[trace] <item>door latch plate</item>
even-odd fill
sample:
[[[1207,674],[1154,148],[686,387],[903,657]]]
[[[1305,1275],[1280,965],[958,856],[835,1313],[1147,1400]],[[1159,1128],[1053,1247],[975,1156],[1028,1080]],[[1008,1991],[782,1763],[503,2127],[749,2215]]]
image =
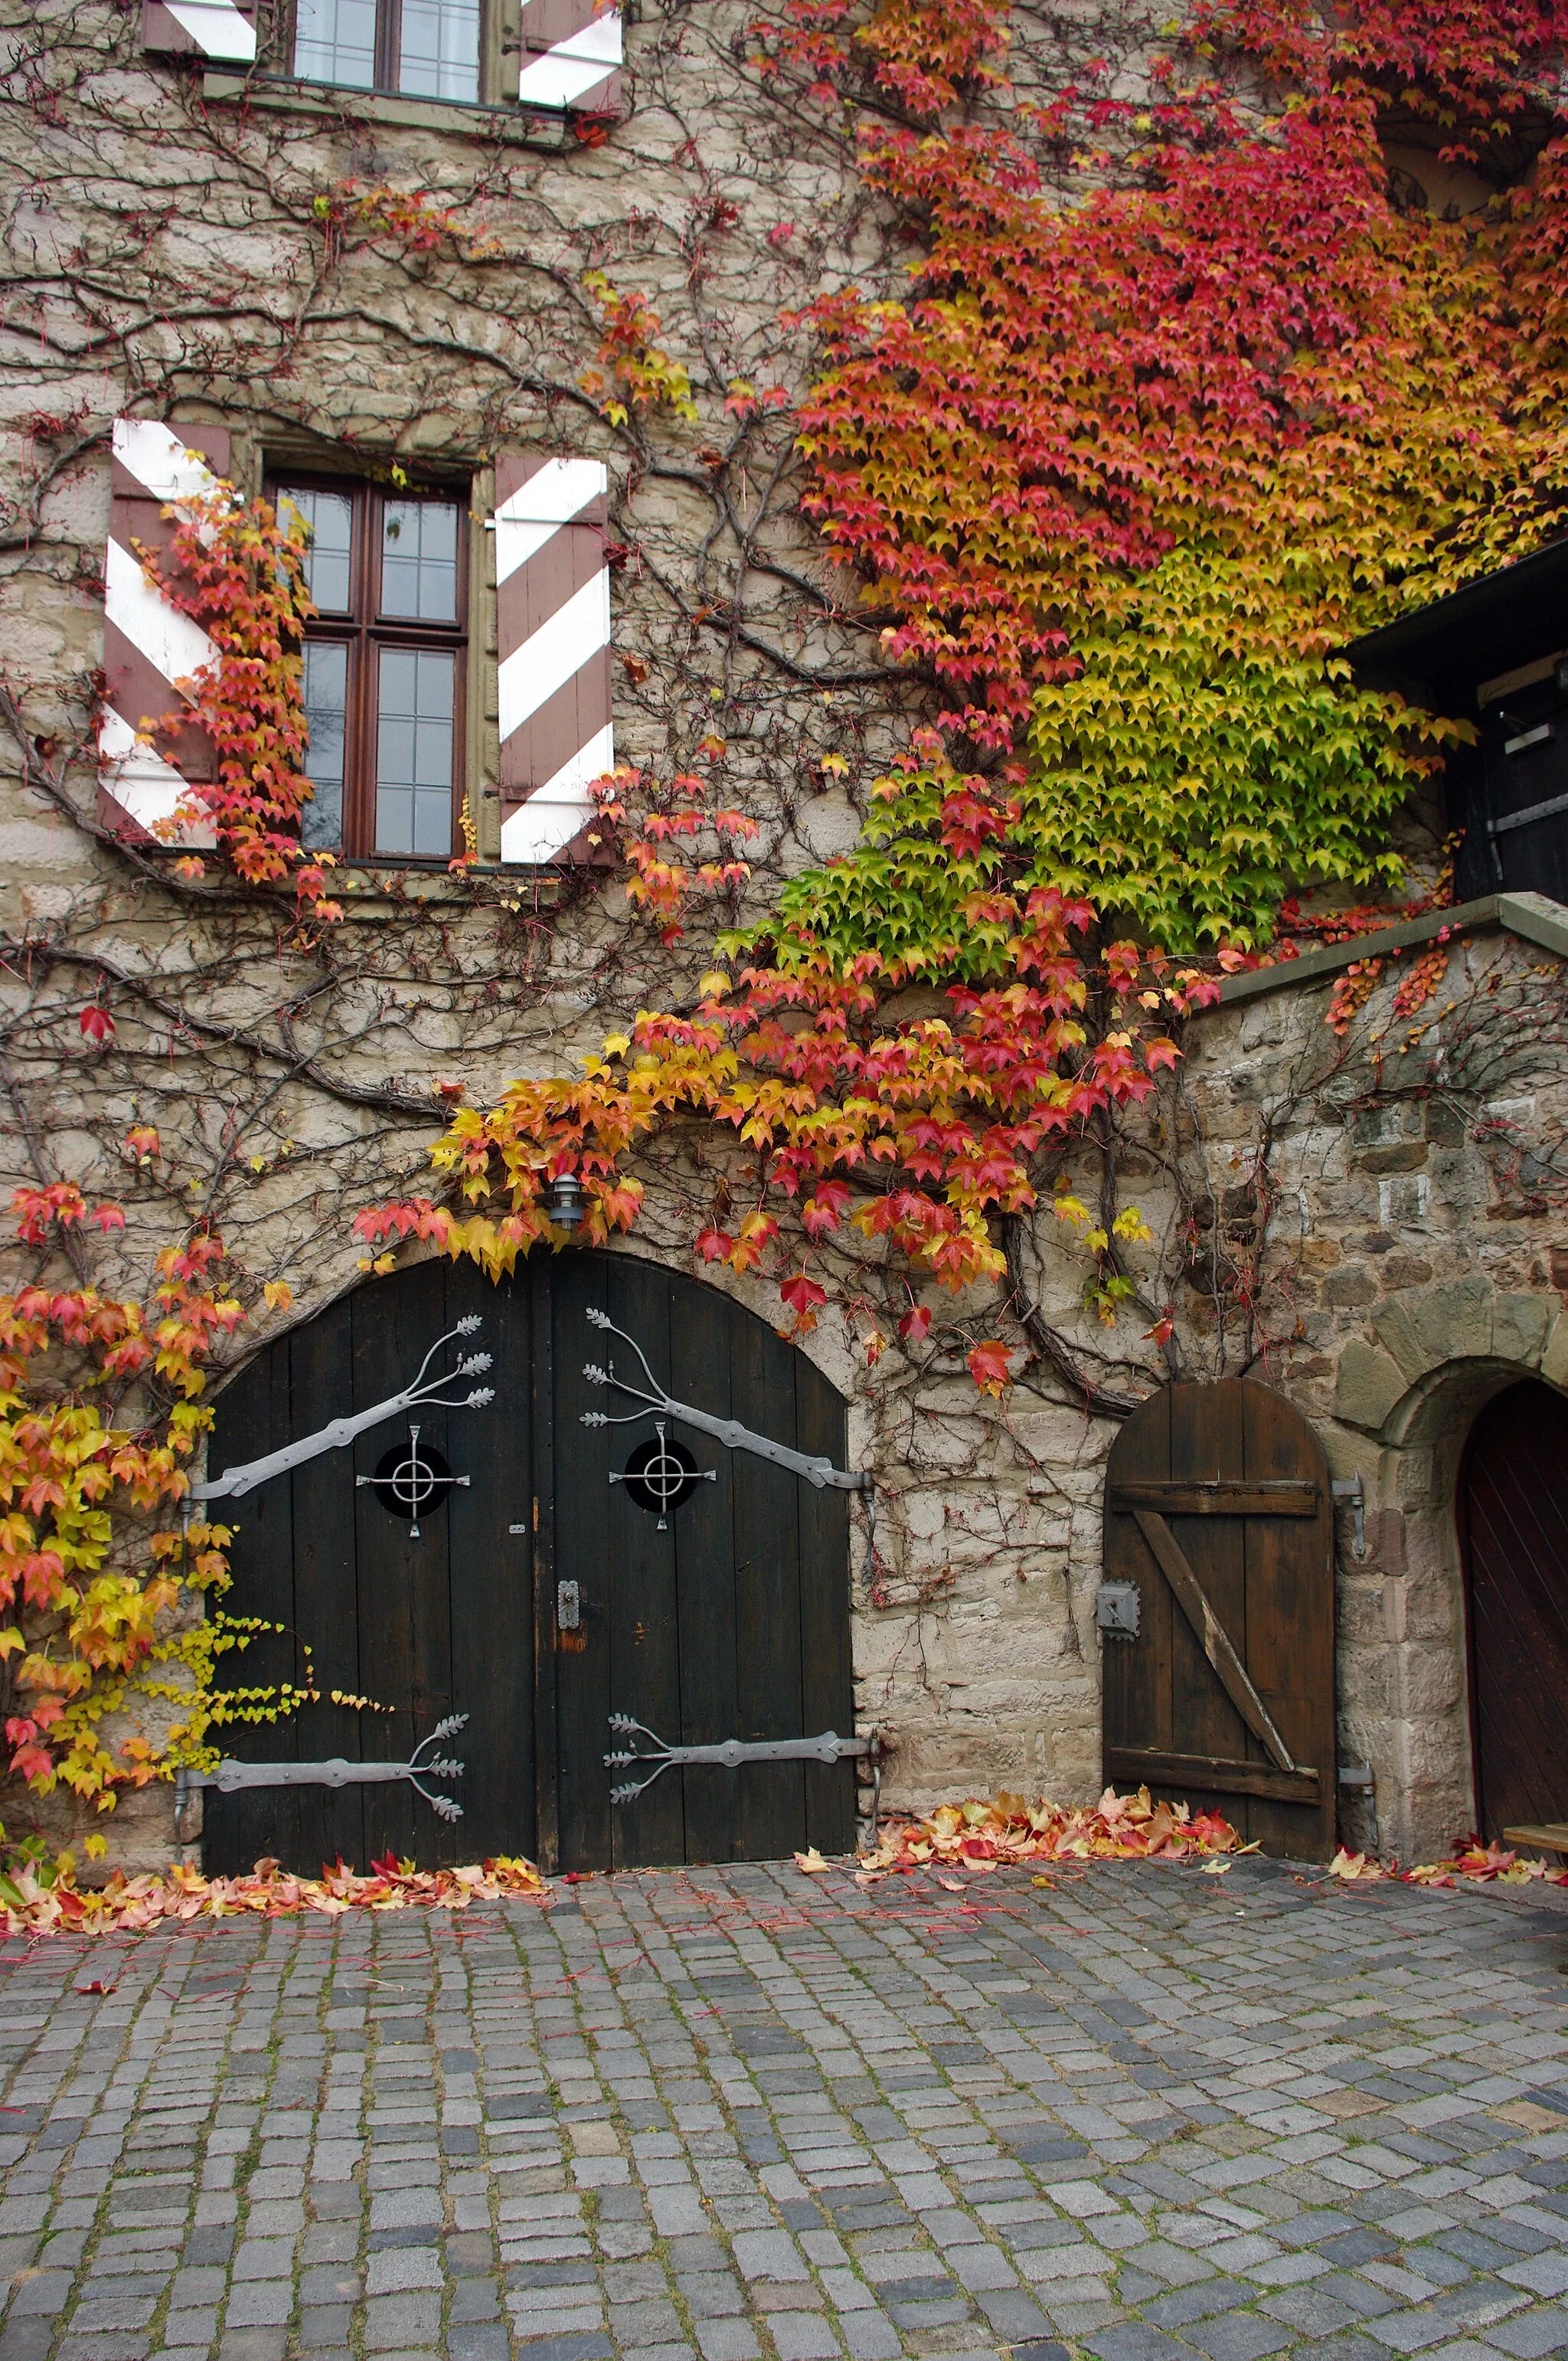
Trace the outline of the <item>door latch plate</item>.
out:
[[[579,1630],[581,1623],[581,1599],[580,1586],[576,1580],[563,1580],[557,1582],[556,1598],[556,1628],[562,1631],[574,1631]]]
[[[1096,1603],[1096,1624],[1102,1634],[1135,1639],[1139,1634],[1141,1620],[1141,1589],[1135,1582],[1105,1582],[1099,1587]]]

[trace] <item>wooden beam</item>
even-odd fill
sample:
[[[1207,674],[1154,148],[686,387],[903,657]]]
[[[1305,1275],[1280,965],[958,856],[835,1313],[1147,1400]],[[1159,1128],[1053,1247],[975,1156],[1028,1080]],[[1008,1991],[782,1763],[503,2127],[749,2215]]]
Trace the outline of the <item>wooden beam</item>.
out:
[[[1110,1486],[1109,1505],[1113,1510],[1157,1510],[1167,1515],[1313,1516],[1319,1506],[1319,1487],[1311,1480],[1264,1479],[1259,1481],[1125,1479]]]
[[[1281,1772],[1295,1772],[1297,1765],[1192,1568],[1161,1515],[1139,1508],[1134,1511],[1140,1532],[1170,1585],[1207,1658],[1246,1726],[1264,1746]]]
[[[1321,1800],[1321,1776],[1315,1769],[1298,1767],[1287,1773],[1266,1764],[1141,1749],[1113,1747],[1105,1751],[1106,1777],[1169,1790],[1251,1795],[1282,1802],[1315,1805]]]
[[[1568,1855],[1568,1823],[1559,1824],[1531,1824],[1506,1828],[1503,1832],[1504,1843],[1513,1847],[1533,1846]]]

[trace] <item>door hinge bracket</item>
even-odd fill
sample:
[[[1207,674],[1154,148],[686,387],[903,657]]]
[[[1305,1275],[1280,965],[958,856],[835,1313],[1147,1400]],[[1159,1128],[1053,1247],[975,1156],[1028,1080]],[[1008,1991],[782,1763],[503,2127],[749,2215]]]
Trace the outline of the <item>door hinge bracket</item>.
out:
[[[607,1767],[646,1769],[647,1775],[638,1783],[624,1783],[611,1789],[611,1804],[624,1804],[642,1793],[665,1770],[674,1766],[741,1767],[748,1764],[806,1761],[833,1763],[846,1759],[868,1758],[876,1767],[883,1752],[878,1732],[862,1737],[841,1738],[833,1730],[797,1739],[745,1741],[732,1739],[713,1743],[671,1746],[630,1716],[613,1714],[608,1718],[611,1731],[629,1740],[647,1740],[648,1750],[634,1746],[604,1754]]]
[[[650,1391],[629,1382],[616,1375],[612,1359],[606,1367],[586,1363],[583,1373],[593,1385],[609,1387],[640,1401],[641,1409],[619,1418],[598,1411],[582,1413],[582,1424],[593,1428],[633,1422],[654,1411],[708,1435],[730,1448],[755,1455],[805,1478],[816,1487],[871,1492],[874,1479],[866,1472],[837,1469],[828,1457],[805,1454],[744,1426],[740,1422],[704,1411],[672,1398],[654,1378],[640,1345],[596,1307],[588,1307],[587,1316],[592,1326],[621,1338],[638,1356]]]
[[[452,1822],[463,1817],[462,1806],[451,1796],[432,1792],[421,1783],[424,1778],[455,1779],[464,1774],[465,1764],[455,1760],[428,1756],[426,1751],[462,1730],[470,1717],[463,1713],[444,1718],[417,1747],[406,1763],[351,1762],[340,1757],[318,1762],[246,1762],[225,1758],[209,1770],[179,1768],[174,1778],[176,1838],[185,1842],[181,1824],[195,1791],[213,1788],[225,1795],[255,1789],[322,1785],[331,1788],[407,1781],[440,1817]]]

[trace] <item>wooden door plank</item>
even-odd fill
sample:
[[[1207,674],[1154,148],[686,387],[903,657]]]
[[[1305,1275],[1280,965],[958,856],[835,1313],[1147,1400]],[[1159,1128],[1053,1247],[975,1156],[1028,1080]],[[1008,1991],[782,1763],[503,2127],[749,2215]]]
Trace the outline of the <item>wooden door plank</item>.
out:
[[[531,1455],[528,1465],[527,1505],[521,1512],[529,1527],[532,1592],[535,1860],[545,1875],[554,1875],[560,1867],[559,1747],[555,1625],[556,1541],[554,1445],[554,1260],[541,1253],[531,1257],[525,1273],[530,1341]]]
[[[1201,1585],[1164,1519],[1152,1511],[1138,1509],[1134,1519],[1176,1596],[1207,1660],[1242,1719],[1280,1770],[1289,1772],[1299,1768],[1293,1759]]]
[[[1313,1479],[1180,1481],[1118,1480],[1108,1486],[1109,1507],[1117,1511],[1146,1507],[1166,1514],[1238,1516],[1315,1516],[1321,1501],[1321,1487]],[[1255,1393],[1267,1390],[1255,1386]]]
[[[449,1455],[455,1473],[470,1475],[470,1486],[453,1489],[448,1504],[453,1710],[470,1717],[449,1751],[466,1766],[454,1791],[466,1815],[455,1832],[457,1849],[466,1861],[503,1853],[534,1856],[537,1842],[534,1806],[532,1551],[531,1332],[527,1279],[506,1278],[493,1283],[471,1262],[453,1267],[447,1280],[446,1325],[475,1312],[484,1323],[469,1348],[488,1352],[493,1363],[484,1381],[496,1390],[491,1405],[452,1414]]]
[[[284,1626],[286,1636],[258,1634],[247,1646],[227,1651],[218,1661],[217,1679],[225,1689],[263,1686],[296,1674],[291,1478],[285,1476],[259,1488],[239,1503],[214,1503],[214,1518],[231,1526],[235,1536],[229,1554],[234,1584],[221,1605],[235,1618],[257,1617]],[[216,1399],[208,1464],[213,1474],[279,1448],[291,1439],[287,1347],[263,1356],[232,1378]],[[295,1866],[299,1821],[287,1790],[243,1792],[227,1797],[209,1789],[203,1795],[203,1861],[209,1875],[247,1873],[257,1859],[270,1855]],[[232,1721],[213,1731],[221,1752],[243,1760],[297,1760],[297,1735],[291,1723]]]
[[[356,1491],[358,1614],[365,1689],[372,1707],[362,1715],[363,1760],[403,1761],[431,1725],[432,1660],[430,1588],[438,1581],[444,1602],[447,1587],[445,1513],[425,1521],[422,1542],[411,1541],[408,1523],[383,1506],[377,1489],[367,1486]],[[410,1379],[444,1324],[444,1269],[434,1262],[398,1275],[397,1283],[365,1286],[353,1295],[353,1408],[367,1407]],[[427,1867],[443,1855],[438,1821],[405,1782],[365,1787],[366,1849],[370,1857],[411,1856]],[[369,1477],[393,1445],[406,1445],[411,1421],[403,1414],[360,1435],[354,1448],[353,1474]],[[449,1654],[446,1681],[437,1683],[443,1710],[450,1710]],[[437,1439],[435,1419],[420,1422],[426,1439]]]
[[[356,1608],[356,1510],[351,1452],[337,1449],[306,1464],[292,1474],[292,1540],[296,1625],[302,1643],[308,1643],[322,1701],[304,1709],[298,1720],[294,1759],[360,1759],[364,1719],[356,1708],[333,1704],[332,1691],[352,1697],[364,1692]],[[316,1431],[351,1400],[353,1299],[346,1296],[294,1331],[280,1352],[290,1370],[291,1440]],[[352,1866],[366,1867],[363,1788],[298,1790],[298,1871],[310,1875],[340,1857]]]
[[[1107,1749],[1107,1776],[1139,1784],[1188,1800],[1194,1792],[1236,1795],[1316,1805],[1321,1795],[1322,1781],[1317,1770],[1298,1767],[1285,1773],[1271,1764],[1223,1761],[1150,1749],[1117,1747]]]
[[[1298,1410],[1272,1389],[1246,1380],[1242,1386],[1247,1481],[1271,1484],[1292,1476],[1309,1484],[1317,1497],[1312,1522],[1249,1516],[1244,1530],[1247,1589],[1247,1670],[1296,1762],[1316,1764],[1323,1774],[1319,1793],[1310,1805],[1277,1794],[1261,1795],[1249,1812],[1249,1834],[1279,1854],[1328,1860],[1334,1848],[1337,1817],[1333,1518],[1327,1465],[1317,1439]]]
[[[1140,1593],[1140,1632],[1136,1641],[1106,1637],[1102,1645],[1104,1747],[1137,1744],[1171,1748],[1175,1741],[1172,1715],[1174,1601],[1169,1587],[1150,1565],[1146,1548],[1130,1515],[1110,1511],[1104,1520],[1103,1574],[1107,1581],[1135,1583]],[[1108,1487],[1118,1487],[1124,1480],[1157,1481],[1168,1479],[1170,1458],[1170,1389],[1165,1388],[1143,1404],[1116,1437],[1108,1463]],[[1112,1782],[1108,1753],[1103,1777]]]
[[[641,1428],[587,1429],[581,1423],[583,1411],[614,1411],[614,1398],[589,1384],[581,1372],[588,1360],[603,1366],[615,1342],[591,1328],[586,1316],[588,1304],[609,1311],[609,1258],[575,1251],[556,1257],[552,1276],[554,1431],[552,1481],[554,1501],[555,1579],[577,1582],[582,1620],[577,1631],[555,1632],[560,1864],[563,1870],[605,1871],[614,1864],[609,1773],[602,1759],[610,1747],[609,1715],[619,1707],[611,1686],[611,1639],[617,1590],[609,1469],[623,1463],[629,1437]]]
[[[671,1745],[682,1742],[676,1561],[677,1530],[683,1509],[661,1519],[637,1504],[625,1484],[608,1484],[610,1594],[609,1642],[610,1709],[629,1713]],[[610,1809],[612,1856],[616,1868],[657,1865],[685,1859],[684,1778],[678,1772],[664,1772],[640,1795]],[[670,1391],[670,1274],[629,1257],[615,1257],[609,1263],[610,1318],[640,1345],[657,1380]],[[619,1472],[639,1444],[656,1440],[656,1422],[651,1415],[612,1432],[611,1467]],[[629,1376],[640,1378],[625,1347],[609,1338],[619,1366]],[[666,1442],[681,1440],[674,1423],[664,1421]],[[601,1753],[611,1745],[607,1716],[599,1744]]]
[[[740,1734],[735,1573],[735,1492],[739,1456],[709,1438],[685,1433],[701,1465],[714,1469],[714,1482],[700,1484],[676,1520],[682,1739],[686,1743],[718,1743]],[[671,1391],[678,1398],[721,1416],[730,1416],[730,1333],[738,1312],[718,1289],[685,1280],[675,1283],[671,1308]],[[684,1781],[685,1855],[688,1861],[725,1861],[740,1857],[740,1772],[710,1767],[665,1775]]]
[[[798,1484],[799,1549],[803,1734],[812,1735],[832,1728],[840,1737],[853,1734],[854,1697],[850,1646],[850,1496],[841,1489]],[[806,1840],[828,1855],[850,1851],[855,1842],[855,1778],[853,1762],[805,1765]],[[846,1408],[836,1391],[803,1352],[794,1354],[796,1443],[803,1451],[828,1457],[837,1468],[846,1466]]]
[[[748,1453],[737,1462],[735,1535],[736,1615],[740,1724],[735,1734],[743,1740],[795,1737],[804,1732],[800,1638],[798,1477]],[[733,1413],[749,1427],[793,1445],[795,1439],[794,1350],[759,1320],[741,1314],[731,1331],[731,1395]],[[806,1836],[804,1767],[787,1763],[745,1766],[740,1771],[742,1859],[778,1859],[805,1845]]]
[[[1229,1760],[1268,1760],[1266,1753],[1209,1664],[1199,1632],[1183,1611],[1173,1618],[1173,1751]],[[1171,1478],[1179,1481],[1240,1481],[1245,1476],[1243,1410],[1237,1379],[1207,1384],[1179,1382],[1171,1387]],[[1189,1564],[1202,1562],[1204,1587],[1211,1607],[1245,1661],[1245,1538],[1238,1520],[1180,1516],[1170,1520],[1171,1534]],[[1245,1801],[1239,1810],[1226,1806],[1216,1794],[1193,1796],[1194,1803],[1216,1803],[1251,1837],[1250,1811]]]

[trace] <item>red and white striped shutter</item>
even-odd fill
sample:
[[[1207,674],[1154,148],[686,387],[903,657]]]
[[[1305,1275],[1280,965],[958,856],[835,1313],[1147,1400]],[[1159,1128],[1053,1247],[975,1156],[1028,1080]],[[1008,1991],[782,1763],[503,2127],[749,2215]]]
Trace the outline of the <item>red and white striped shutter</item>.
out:
[[[258,54],[255,0],[142,0],[141,41],[145,49],[180,54],[192,54],[225,62],[252,65]]]
[[[596,7],[594,0],[523,0],[521,17],[521,60],[519,101],[599,115],[616,115],[621,111],[620,68],[623,57],[621,16],[619,7]]]
[[[589,784],[613,768],[609,583],[606,550],[608,469],[596,460],[504,452],[497,456],[494,533],[497,575],[501,857],[508,863],[544,862],[565,851],[595,818]]]
[[[211,493],[229,469],[230,437],[221,427],[170,427],[160,421],[120,418],[114,424],[110,529],[104,561],[104,686],[99,723],[99,818],[102,825],[140,839],[151,833],[155,823],[173,818],[191,785],[216,776],[214,748],[197,723],[160,730],[150,745],[137,734],[191,702],[175,685],[200,674],[217,655],[213,641],[194,620],[176,609],[149,579],[135,549],[137,544],[159,555],[171,545],[178,521],[164,517],[165,507],[199,493]],[[210,825],[186,823],[177,839],[181,844],[210,845],[216,840]]]

